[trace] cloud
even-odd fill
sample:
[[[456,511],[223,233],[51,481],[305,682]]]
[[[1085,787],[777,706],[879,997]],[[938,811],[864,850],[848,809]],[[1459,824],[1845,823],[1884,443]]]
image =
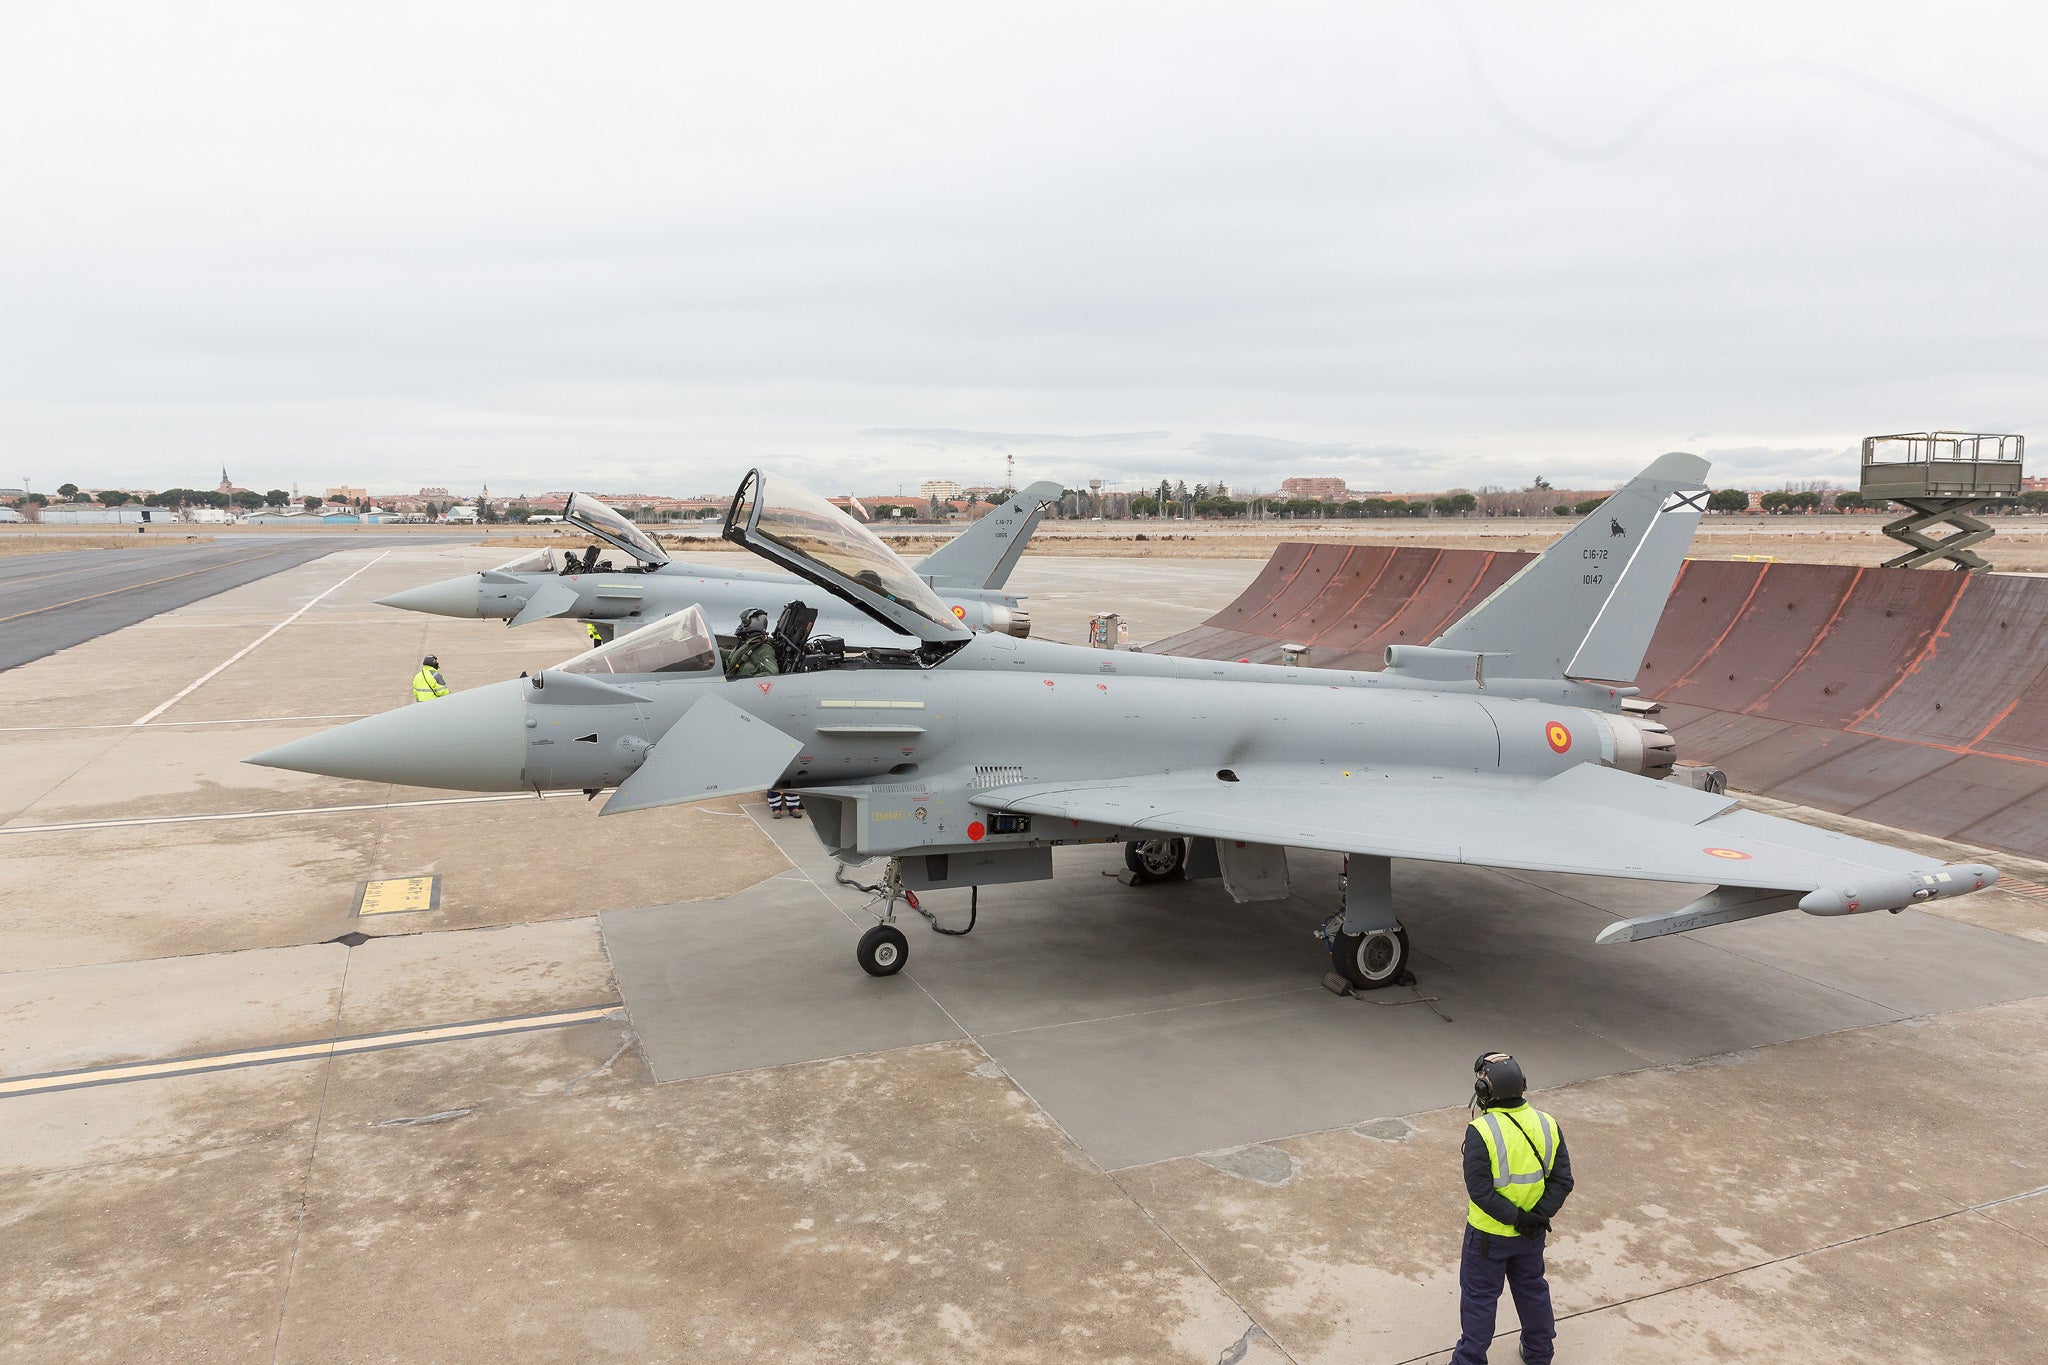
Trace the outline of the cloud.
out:
[[[1720,478],[1854,480],[1861,435],[1958,423],[2035,433],[2048,423],[2048,182],[2028,160],[2048,149],[2048,88],[2033,72],[2048,13],[1939,9],[1878,0],[1845,27],[1831,10],[1671,12],[1597,4],[1460,10],[1461,32],[1434,6],[1048,7],[1015,14],[916,3],[884,25],[858,10],[634,5],[506,16],[476,0],[407,11],[401,42],[377,10],[227,3],[198,13],[134,3],[118,13],[24,0],[0,49],[0,126],[36,131],[9,144],[9,212],[0,226],[0,441],[36,483],[209,483],[222,463],[244,484],[720,490],[761,462],[840,491],[991,476],[999,450],[1051,477],[1273,485],[1293,474],[1337,473],[1371,487],[1610,486],[1660,452],[1716,443]],[[1874,192],[1903,184],[1961,187],[1996,211],[1959,211],[1955,195]]]

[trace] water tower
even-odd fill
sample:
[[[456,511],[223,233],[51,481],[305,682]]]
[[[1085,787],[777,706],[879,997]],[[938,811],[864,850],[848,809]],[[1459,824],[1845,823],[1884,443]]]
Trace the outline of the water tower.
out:
[[[1968,512],[1983,503],[2014,500],[2021,490],[2024,438],[2020,435],[1939,431],[1870,437],[1862,442],[1861,494],[1875,506],[1891,500],[1913,510],[1913,515],[1886,524],[1883,533],[1913,548],[1885,562],[1884,567],[1915,568],[1947,560],[1959,571],[1983,572],[1992,565],[1969,548],[1992,537],[1994,529]],[[1926,533],[1937,526],[1955,527],[1955,533],[1939,540]]]

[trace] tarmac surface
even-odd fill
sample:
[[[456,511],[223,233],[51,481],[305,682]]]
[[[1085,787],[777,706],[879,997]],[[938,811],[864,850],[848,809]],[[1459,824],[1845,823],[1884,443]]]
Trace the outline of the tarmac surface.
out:
[[[334,542],[290,535],[245,535],[223,542],[140,546],[133,550],[74,550],[0,558],[0,670],[8,669],[187,604],[335,552]],[[387,545],[388,540],[365,536],[357,545]],[[165,530],[158,539],[179,534]]]
[[[247,768],[242,755],[402,701],[420,653],[434,649],[458,689],[554,662],[580,646],[573,622],[509,629],[376,609],[374,598],[504,558],[488,548],[345,548],[0,674],[0,1132],[0,1360],[580,1359],[1442,1361],[1455,1335],[1461,1099],[1477,1051],[1514,1049],[1567,1133],[1580,1182],[1550,1248],[1564,1360],[2027,1360],[2048,1336],[2048,1153],[2028,1079],[2048,1060],[2048,910],[1998,888],[1933,911],[1828,922],[1790,915],[1618,948],[1591,945],[1601,924],[1689,899],[1689,888],[1396,865],[1419,986],[1356,1000],[1328,995],[1310,929],[1334,902],[1334,860],[1298,856],[1290,901],[1237,908],[1207,883],[1124,888],[1113,849],[1063,850],[1055,882],[989,890],[972,936],[934,936],[913,918],[909,969],[875,981],[852,964],[863,898],[836,885],[808,830],[745,799],[605,820],[583,800],[460,796]],[[1246,586],[1257,563],[1059,559],[1019,569],[1039,633],[1074,639],[1090,610],[1124,608],[1141,639],[1191,628]],[[365,881],[438,877],[426,909],[362,914]],[[1961,846],[1808,813],[1803,817],[1959,857]],[[1495,1359],[1514,1359],[1512,1308],[1504,1303]],[[2040,883],[2048,869],[2000,856],[1990,861]],[[928,901],[953,926],[964,896]]]

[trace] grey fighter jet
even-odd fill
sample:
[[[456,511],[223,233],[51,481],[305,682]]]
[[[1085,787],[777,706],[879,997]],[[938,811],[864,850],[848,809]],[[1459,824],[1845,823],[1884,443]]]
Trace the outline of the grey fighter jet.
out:
[[[584,552],[540,550],[493,569],[414,588],[380,599],[380,605],[461,618],[503,619],[513,626],[567,616],[597,625],[606,638],[699,604],[715,627],[728,631],[747,609],[778,609],[802,584],[789,574],[755,567],[730,567],[713,562],[672,560],[654,539],[605,503],[585,493],[575,493],[565,508],[564,519],[620,553],[622,567],[614,567],[594,543]],[[1031,623],[1020,597],[1002,591],[1047,508],[1062,492],[1059,484],[1047,481],[1028,485],[920,563],[915,572],[938,593],[953,617],[971,628],[1028,637]],[[895,636],[850,606],[829,598],[821,600],[817,634],[840,637],[853,647],[890,645]]]
[[[702,613],[689,610],[543,672],[355,722],[266,752],[249,762],[346,778],[481,791],[614,788],[605,815],[779,787],[801,791],[817,837],[842,862],[888,859],[857,961],[871,975],[899,971],[909,951],[893,913],[914,891],[1050,878],[1058,844],[1122,841],[1135,880],[1214,875],[1242,902],[1286,895],[1290,847],[1348,854],[1343,904],[1322,926],[1337,970],[1361,989],[1403,981],[1410,950],[1391,892],[1393,858],[1710,886],[1687,905],[1609,926],[1601,942],[1647,938],[1796,908],[1821,917],[1897,909],[1990,886],[1993,868],[1938,860],[1744,809],[1738,800],[1675,778],[1671,736],[1622,706],[1705,503],[1704,460],[1664,455],[1430,645],[1390,647],[1384,672],[1342,672],[1111,652],[967,631],[912,568],[830,503],[762,471],[749,472],[729,512],[724,534],[891,631],[893,649],[812,648],[793,606],[778,633],[783,675],[727,681]]]

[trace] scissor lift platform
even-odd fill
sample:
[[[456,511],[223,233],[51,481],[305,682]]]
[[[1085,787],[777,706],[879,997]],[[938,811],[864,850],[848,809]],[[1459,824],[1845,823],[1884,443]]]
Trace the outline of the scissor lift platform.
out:
[[[1995,534],[1991,526],[1968,513],[1985,502],[2014,500],[2021,490],[2024,438],[2020,435],[1941,431],[1868,437],[1862,443],[1861,493],[1868,502],[1893,501],[1913,510],[1913,515],[1886,524],[1884,533],[1912,548],[1885,562],[1885,567],[1916,568],[1948,560],[1958,571],[1983,572],[1992,565],[1970,548]],[[1927,532],[1937,527],[1954,527],[1954,533],[1938,540]]]

